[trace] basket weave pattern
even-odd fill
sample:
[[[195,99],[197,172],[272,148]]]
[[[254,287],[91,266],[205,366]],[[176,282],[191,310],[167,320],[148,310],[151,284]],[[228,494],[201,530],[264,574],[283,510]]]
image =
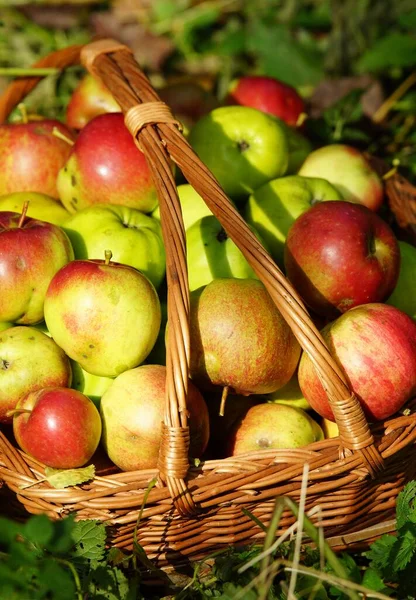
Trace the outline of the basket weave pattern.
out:
[[[160,566],[200,558],[228,544],[247,543],[263,537],[264,533],[243,508],[248,510],[267,526],[276,496],[287,495],[299,500],[304,463],[309,464],[306,510],[319,506],[316,516],[335,547],[344,547],[379,534],[386,527],[392,527],[396,497],[406,482],[415,477],[416,469],[412,456],[416,433],[416,421],[411,402],[406,413],[370,428],[359,403],[349,388],[343,373],[331,355],[298,295],[227,198],[217,181],[195,154],[181,133],[179,127],[140,69],[128,48],[110,40],[102,40],[83,47],[72,47],[42,59],[36,66],[56,66],[64,68],[80,61],[96,76],[102,79],[121,107],[136,143],[146,156],[159,197],[162,229],[167,258],[168,318],[166,407],[158,469],[123,473],[117,471],[100,473],[90,484],[59,490],[44,482],[44,466],[17,449],[4,434],[0,432],[0,477],[30,514],[44,512],[56,519],[74,511],[79,519],[94,518],[111,524],[111,544],[124,548],[132,548],[134,528],[144,502],[136,539]],[[231,238],[238,246],[264,285],[303,348],[311,358],[330,401],[340,432],[340,437],[316,443],[301,449],[263,451],[226,459],[206,461],[197,466],[189,465],[188,455],[189,439],[186,404],[190,349],[189,338],[189,292],[187,276],[185,234],[172,168],[172,161],[177,164],[188,181],[203,198]],[[0,100],[0,122],[4,121],[18,102],[35,86],[39,79],[32,77],[14,82]],[[284,513],[278,534],[294,521],[292,514]],[[149,484],[154,478],[158,482],[149,490]]]

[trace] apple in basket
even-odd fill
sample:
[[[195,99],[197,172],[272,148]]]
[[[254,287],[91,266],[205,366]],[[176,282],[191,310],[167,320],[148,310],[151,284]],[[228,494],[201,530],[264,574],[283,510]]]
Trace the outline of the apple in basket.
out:
[[[376,212],[383,202],[384,191],[382,181],[363,154],[356,148],[341,144],[333,144],[316,149],[310,153],[299,170],[299,175],[310,177],[320,177],[326,179],[338,189],[344,200],[361,204]]]
[[[188,138],[191,145],[202,161],[212,172],[224,190],[237,204],[242,203],[258,187],[270,180],[285,174],[289,163],[288,141],[285,128],[279,120],[253,108],[242,106],[223,106],[215,109],[197,121],[190,131]]]
[[[80,392],[72,389],[59,387],[50,387],[27,394],[17,405],[13,417],[13,431],[17,442],[23,451],[50,467],[58,469],[78,468],[86,464],[92,457],[99,444],[102,430],[100,414],[92,401]]]
[[[28,201],[27,216],[29,217],[57,225],[61,225],[70,215],[60,202],[48,195],[35,192],[14,192],[0,197],[0,212],[8,211],[22,213],[24,205]]]
[[[77,130],[81,129],[96,116],[107,113],[120,112],[121,110],[119,105],[113,97],[111,93],[101,80],[92,76],[88,72],[81,80],[73,92],[67,106],[65,119],[68,126]]]
[[[398,309],[383,303],[369,303],[351,309],[323,328],[321,333],[336,361],[341,365],[352,388],[370,421],[376,421],[388,418],[399,410],[416,392],[416,323],[407,315]],[[326,419],[334,420],[333,413],[319,378],[307,353],[302,353],[298,374],[301,390],[313,409]]]
[[[214,385],[228,387],[232,392],[245,395],[270,393],[282,387],[290,380],[296,369],[300,354],[300,346],[290,328],[273,302],[263,283],[255,279],[222,278],[214,280],[205,287],[198,290],[191,295],[190,333],[191,339],[191,350],[190,373],[197,385],[208,386]]]
[[[71,145],[53,134],[55,128],[69,140],[74,140],[74,134],[62,123],[56,120],[48,119],[43,119],[24,123],[9,123],[0,125],[0,163],[1,167],[0,176],[0,196],[14,192],[28,191],[42,193],[57,198],[59,197],[56,184],[57,174],[66,161],[71,151]]]
[[[359,304],[384,301],[391,293],[396,285],[400,266],[400,255],[398,243],[389,225],[378,215],[364,206],[343,201],[331,201],[315,205],[298,217],[289,230],[285,246],[284,262],[287,276],[307,305],[319,315],[333,318]]]
[[[136,146],[132,136],[124,124],[124,117],[122,113],[109,113],[95,117],[81,130],[65,165],[60,169],[57,180],[57,186],[60,198],[66,209],[72,213],[94,204],[101,203],[119,204],[136,208],[146,213],[150,212],[157,206],[157,195],[144,154]]]
[[[263,403],[251,407],[248,411],[235,425],[230,435],[226,453],[231,456],[259,450],[270,449],[299,448],[324,439],[324,435],[320,426],[310,415],[300,408],[285,405],[269,403]]]
[[[106,249],[111,247],[114,261],[134,267],[148,277],[155,287],[159,286],[165,274],[166,257],[160,222],[156,219],[137,210],[126,206],[106,204],[100,204],[88,207],[72,215],[62,226],[72,243],[76,259],[97,259],[103,257]]]
[[[234,80],[230,84],[225,102],[228,104],[236,104],[251,107],[273,115],[281,119],[291,126],[296,126],[300,115],[304,112],[305,108],[304,102],[295,89],[291,86],[280,81],[275,78],[261,75],[247,75]]]
[[[159,365],[143,365],[120,374],[103,395],[101,400],[100,411],[103,427],[102,441],[110,459],[122,470],[127,471],[157,468],[162,432],[162,425],[165,409],[166,367]],[[199,458],[203,453],[209,440],[209,419],[207,406],[202,395],[193,383],[189,380],[188,385],[187,408],[189,412],[190,444],[189,455],[194,458]]]
[[[398,308],[416,320],[416,247],[399,239],[398,243],[400,250],[400,270],[398,280],[392,294],[386,301],[389,304]]]
[[[48,288],[45,301],[45,323],[53,338],[69,357],[78,362],[83,369],[92,374],[105,377],[114,377],[126,370],[135,367],[145,360],[156,340],[161,322],[160,302],[154,286],[146,276],[132,267],[110,261],[112,252],[106,250],[106,260],[74,260],[59,271],[52,280]]]
[[[279,266],[283,266],[284,246],[288,231],[298,216],[305,212],[312,206],[319,202],[342,199],[340,194],[329,182],[323,179],[293,175],[275,179],[268,182],[256,190],[249,198],[245,208],[245,217],[247,222],[256,228],[269,247],[272,256]]]
[[[19,326],[8,328],[0,333],[0,422],[11,423],[12,419],[6,415],[8,411],[14,409],[19,401],[30,392],[46,387],[67,387],[71,385],[72,373],[69,360],[62,349],[49,337],[34,327]]]
[[[210,216],[213,214],[203,199],[190,184],[182,184],[177,186],[177,190],[181,206],[181,208],[184,225],[185,230],[189,229],[194,223],[206,216]],[[159,204],[152,213],[152,216],[160,220],[160,207]]]
[[[52,278],[59,269],[73,259],[73,249],[67,236],[61,228],[56,225],[42,221],[25,217],[25,211],[21,214],[10,212],[0,212],[0,321],[10,321],[20,324],[33,324],[42,320],[44,313],[44,300],[48,286]]]
[[[192,291],[211,282],[212,280],[224,277],[244,278],[258,278],[239,248],[227,234],[219,221],[211,214],[203,218],[193,224],[186,232],[187,256],[189,288]],[[258,239],[266,246],[254,227],[249,226]]]

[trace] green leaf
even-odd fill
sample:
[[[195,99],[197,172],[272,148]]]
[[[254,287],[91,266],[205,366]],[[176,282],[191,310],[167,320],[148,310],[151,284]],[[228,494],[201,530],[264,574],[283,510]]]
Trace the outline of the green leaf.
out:
[[[410,481],[399,494],[397,499],[396,508],[397,529],[399,530],[409,522],[416,523],[416,481]]]
[[[117,567],[111,567],[104,563],[93,563],[92,568],[89,574],[86,586],[91,598],[98,600],[135,600],[142,597],[137,595],[138,585],[138,580],[134,577],[128,579],[124,573]]]
[[[104,556],[106,537],[106,530],[104,525],[98,521],[94,520],[85,520],[77,522],[72,533],[73,542],[75,542],[75,547],[72,552],[73,559],[90,559],[101,560]]]
[[[0,547],[6,547],[5,549],[16,539],[18,535],[21,535],[24,526],[18,523],[4,517],[0,517]]]
[[[401,14],[398,19],[398,22],[400,26],[411,31],[412,31],[416,30],[416,9],[415,9],[408,12]]]
[[[370,560],[370,564],[374,569],[383,571],[390,568],[390,565],[392,561],[392,550],[397,540],[396,536],[386,534],[374,542],[371,546],[369,551],[365,552],[365,556]]]
[[[362,581],[362,585],[368,589],[388,595],[392,595],[392,590],[386,587],[383,580],[377,571],[371,568],[365,569],[364,575]]]
[[[394,554],[394,560],[392,564],[393,570],[397,572],[403,570],[411,560],[416,550],[416,528],[409,523],[408,526],[402,528],[399,532],[396,544],[393,546]]]
[[[282,25],[273,23],[267,24],[260,21],[254,21],[247,27],[247,50],[258,58],[258,70],[265,75],[271,76],[295,87],[315,85],[323,77],[323,58],[320,52],[313,52],[310,47],[304,48],[301,43],[296,40],[289,29]]]
[[[396,32],[393,32],[380,39],[368,50],[362,55],[357,64],[357,67],[360,72],[375,72],[384,70],[388,67],[411,67],[416,65],[416,38],[409,35]]]
[[[49,543],[53,536],[54,530],[51,520],[45,515],[38,515],[30,518],[25,525],[23,532],[24,537],[30,542],[40,547],[45,547]]]
[[[58,489],[60,489],[81,484],[93,479],[95,475],[95,465],[90,465],[84,468],[60,470],[47,467],[45,469],[45,478],[49,484]]]

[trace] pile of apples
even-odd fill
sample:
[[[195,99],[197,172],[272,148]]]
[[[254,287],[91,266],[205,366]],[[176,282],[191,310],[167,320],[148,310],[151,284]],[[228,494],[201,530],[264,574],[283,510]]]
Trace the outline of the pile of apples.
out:
[[[156,193],[144,155],[135,146],[118,106],[103,84],[86,74],[68,104],[65,123],[44,118],[0,125],[0,422],[23,450],[50,467],[61,469],[78,468],[94,460],[101,447],[112,464],[123,470],[156,468],[165,405],[166,261]],[[398,239],[380,213],[384,200],[383,182],[358,149],[338,144],[313,149],[302,128],[306,105],[294,89],[266,76],[246,76],[234,81],[222,105],[197,82],[177,83],[158,91],[185,125],[188,141],[217,179],[246,222],[302,297],[336,360],[340,363],[370,422],[382,420],[401,410],[416,391],[416,248]],[[314,366],[240,251],[200,197],[177,170],[176,176],[186,234],[191,310],[190,314],[191,358],[188,400],[191,458],[227,457],[262,449],[299,447],[338,434],[333,414]]]

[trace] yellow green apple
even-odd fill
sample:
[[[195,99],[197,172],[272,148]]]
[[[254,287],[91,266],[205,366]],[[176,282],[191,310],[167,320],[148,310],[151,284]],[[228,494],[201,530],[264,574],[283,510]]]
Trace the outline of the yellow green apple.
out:
[[[264,396],[265,400],[269,402],[296,407],[305,410],[310,410],[311,408],[307,400],[305,399],[298,382],[297,373],[295,373],[287,384],[274,392]]]
[[[389,304],[398,308],[416,320],[416,247],[406,242],[399,240],[400,256],[400,267],[398,281],[392,293],[386,302]]]
[[[27,212],[27,216],[57,225],[61,225],[69,216],[68,212],[59,201],[45,194],[27,191],[29,192],[16,192],[4,195],[0,197],[0,211],[9,211],[21,213],[25,202],[29,202]]]

